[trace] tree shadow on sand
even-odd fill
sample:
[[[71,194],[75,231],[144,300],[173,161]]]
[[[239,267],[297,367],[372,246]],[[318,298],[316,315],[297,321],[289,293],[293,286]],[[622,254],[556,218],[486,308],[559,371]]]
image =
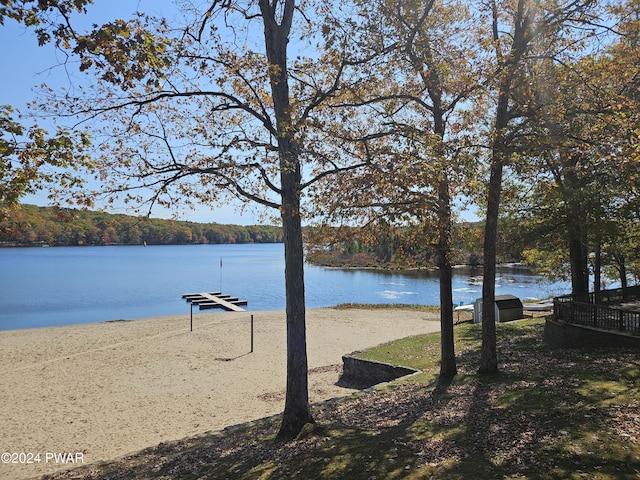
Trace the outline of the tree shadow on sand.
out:
[[[637,352],[613,351],[549,351],[540,346],[535,336],[542,333],[535,328],[529,332],[500,343],[502,373],[488,376],[475,375],[478,357],[476,351],[460,354],[458,364],[469,367],[454,379],[441,379],[430,385],[405,383],[381,390],[373,390],[316,405],[312,411],[317,424],[307,426],[294,442],[280,443],[274,441],[279,425],[279,416],[214,434],[159,445],[113,463],[49,477],[54,479],[209,478],[253,479],[258,478],[321,478],[325,479],[414,478],[566,478],[577,472],[586,477],[636,479],[640,466],[640,447],[636,438],[640,430],[639,369],[634,369]]]

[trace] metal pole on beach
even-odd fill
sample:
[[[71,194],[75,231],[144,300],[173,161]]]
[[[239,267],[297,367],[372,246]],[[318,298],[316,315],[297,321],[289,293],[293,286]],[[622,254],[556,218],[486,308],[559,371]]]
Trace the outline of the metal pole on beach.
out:
[[[253,353],[254,349],[254,316],[252,313],[251,318],[251,346],[250,353]]]

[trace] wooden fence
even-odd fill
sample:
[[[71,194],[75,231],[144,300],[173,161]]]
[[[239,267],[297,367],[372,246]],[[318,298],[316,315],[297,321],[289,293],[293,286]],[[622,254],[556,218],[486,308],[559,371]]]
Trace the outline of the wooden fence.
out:
[[[577,295],[567,295],[554,298],[554,313],[557,319],[561,319],[569,323],[593,327],[602,329],[619,331],[635,335],[640,335],[640,303],[634,306],[625,306],[626,303],[640,302],[640,285],[623,289],[616,289]]]

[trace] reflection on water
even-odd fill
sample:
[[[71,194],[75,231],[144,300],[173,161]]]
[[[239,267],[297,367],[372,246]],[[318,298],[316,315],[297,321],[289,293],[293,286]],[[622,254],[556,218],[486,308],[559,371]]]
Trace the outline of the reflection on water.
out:
[[[26,248],[0,248],[0,329],[26,328],[173,314],[188,314],[189,308],[180,294],[216,290],[248,299],[248,310],[285,309],[283,244],[249,245],[139,246]],[[306,265],[305,272],[306,301],[309,308],[328,306],[344,303],[399,303],[436,305],[439,301],[438,272],[421,271],[395,272],[364,270],[344,270]],[[570,286],[563,283],[543,283],[527,269],[512,267],[498,269],[497,294],[513,294],[524,300],[549,297],[567,292]],[[475,283],[483,271],[476,268],[456,268],[453,273],[454,304],[469,304],[481,295],[481,285]]]

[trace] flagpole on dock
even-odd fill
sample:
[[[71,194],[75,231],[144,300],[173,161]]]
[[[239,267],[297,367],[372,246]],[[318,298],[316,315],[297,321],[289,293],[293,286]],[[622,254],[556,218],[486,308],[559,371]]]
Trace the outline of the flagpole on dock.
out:
[[[222,292],[222,268],[223,264],[222,257],[220,257],[219,268],[219,287],[220,285],[219,291]]]

